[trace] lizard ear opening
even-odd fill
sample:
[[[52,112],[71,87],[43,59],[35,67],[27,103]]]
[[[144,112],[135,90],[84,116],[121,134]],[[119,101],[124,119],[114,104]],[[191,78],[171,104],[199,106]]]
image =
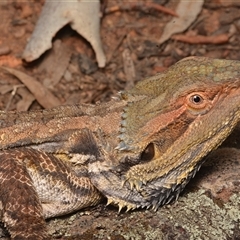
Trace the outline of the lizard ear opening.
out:
[[[144,151],[142,152],[141,156],[141,160],[142,162],[146,162],[150,161],[154,158],[155,152],[155,148],[153,143],[149,143],[151,144],[148,144]]]

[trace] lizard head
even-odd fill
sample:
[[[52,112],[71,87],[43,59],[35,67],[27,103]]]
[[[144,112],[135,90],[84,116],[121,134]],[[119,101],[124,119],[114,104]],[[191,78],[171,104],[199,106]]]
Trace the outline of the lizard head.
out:
[[[96,161],[90,164],[89,168],[92,182],[111,202],[118,204],[120,208],[125,206],[129,209],[139,207],[152,207],[156,209],[161,205],[165,204],[176,198],[188,182],[195,174],[203,162],[204,157],[212,150],[219,146],[230,133],[240,118],[240,62],[236,61],[211,59],[198,57],[191,57],[178,62],[162,74],[143,80],[128,92],[121,95],[126,102],[126,106],[123,110],[119,136],[119,144],[112,153],[106,155],[105,161]]]

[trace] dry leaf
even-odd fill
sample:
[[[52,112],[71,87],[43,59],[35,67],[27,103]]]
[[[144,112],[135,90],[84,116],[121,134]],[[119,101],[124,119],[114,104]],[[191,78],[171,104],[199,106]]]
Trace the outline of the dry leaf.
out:
[[[93,1],[86,0],[56,1],[46,0],[46,1],[32,35],[23,53],[23,59],[29,62],[35,60],[41,56],[44,52],[52,47],[52,39],[59,30],[63,27],[68,24],[81,35],[87,40],[89,41],[95,51],[97,60],[99,67],[104,67],[106,63],[106,58],[103,51],[100,36],[100,4],[99,0],[91,0]]]
[[[47,89],[39,82],[34,78],[22,72],[11,68],[5,67],[1,67],[1,69],[2,69],[13,75],[19,79],[30,91],[34,96],[39,103],[41,105],[45,108],[49,108],[61,105],[61,102]]]
[[[71,48],[62,43],[61,40],[57,39],[53,44],[53,47],[49,53],[40,64],[38,71],[40,73],[44,71],[46,76],[48,80],[44,80],[44,85],[49,88],[51,88],[57,84],[59,82],[67,68],[68,65],[71,57]]]
[[[0,95],[1,93],[2,95],[7,93],[8,92],[12,91],[13,88],[12,85],[1,85],[0,91]]]
[[[202,0],[195,1],[191,1],[181,0],[177,7],[176,12],[179,17],[174,17],[165,27],[162,35],[159,41],[160,45],[161,44],[169,39],[173,34],[185,31],[192,23],[196,18],[200,12],[202,8],[204,1]]]
[[[17,111],[27,111],[32,104],[35,99],[35,98],[31,92],[26,88],[19,88],[17,92],[21,97],[22,99],[19,101],[18,102],[16,106]]]
[[[229,41],[229,37],[228,34],[222,34],[210,36],[206,36],[200,35],[192,36],[179,34],[172,37],[174,39],[178,41],[180,41],[192,44],[221,44],[225,43]]]

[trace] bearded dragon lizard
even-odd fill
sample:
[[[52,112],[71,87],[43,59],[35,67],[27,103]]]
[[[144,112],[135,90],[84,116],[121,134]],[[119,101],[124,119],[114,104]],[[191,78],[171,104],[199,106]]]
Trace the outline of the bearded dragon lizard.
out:
[[[150,207],[156,209],[160,206],[178,198],[179,194],[203,163],[205,157],[209,152],[218,147],[230,133],[240,118],[240,61],[210,59],[201,57],[191,57],[180,61],[161,74],[146,79],[140,82],[130,91],[121,93],[119,98],[103,104],[89,105],[62,106],[47,110],[24,112],[0,112],[0,199],[1,219],[13,239],[49,239],[44,219],[66,214],[88,206],[96,205],[104,196],[111,203],[127,209]]]

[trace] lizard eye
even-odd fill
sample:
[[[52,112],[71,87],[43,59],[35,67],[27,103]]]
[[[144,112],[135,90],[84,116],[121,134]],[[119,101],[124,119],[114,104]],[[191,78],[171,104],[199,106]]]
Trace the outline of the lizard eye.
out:
[[[187,100],[187,105],[192,109],[202,109],[206,107],[208,102],[205,97],[205,96],[201,95],[203,94],[197,93],[192,93],[188,95]]]
[[[203,100],[202,96],[198,95],[199,94],[195,94],[190,97],[190,101],[194,104],[200,104],[204,101]]]
[[[186,99],[186,104],[188,109],[191,113],[191,114],[195,115],[204,114],[210,110],[211,108],[212,103],[211,102],[205,94],[200,92],[195,92],[190,94],[189,94]]]

